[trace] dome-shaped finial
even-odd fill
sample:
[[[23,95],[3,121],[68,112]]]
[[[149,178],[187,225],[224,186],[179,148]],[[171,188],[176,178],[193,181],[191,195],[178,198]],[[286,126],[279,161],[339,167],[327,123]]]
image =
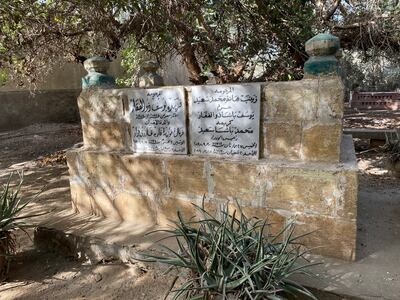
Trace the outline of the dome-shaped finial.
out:
[[[109,67],[110,62],[106,58],[98,56],[93,57],[89,58],[84,61],[84,67],[88,74],[82,78],[82,88],[85,89],[94,87],[105,88],[111,88],[115,87],[115,79],[111,76],[106,73]]]
[[[148,61],[144,61],[141,67],[144,72],[139,78],[139,87],[143,88],[146,87],[152,87],[163,86],[164,84],[163,79],[157,72],[160,66],[158,62],[153,60],[146,60]]]
[[[305,47],[307,54],[311,57],[305,62],[304,69],[305,77],[310,77],[314,76],[327,75],[337,74],[339,65],[337,60],[335,56],[340,48],[340,43],[339,38],[330,34],[318,34],[306,42]]]

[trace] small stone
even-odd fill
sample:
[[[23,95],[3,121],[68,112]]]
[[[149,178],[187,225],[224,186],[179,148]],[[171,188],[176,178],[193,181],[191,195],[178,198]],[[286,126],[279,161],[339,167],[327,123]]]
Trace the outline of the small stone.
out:
[[[97,273],[96,273],[94,277],[95,281],[98,282],[99,282],[103,279],[101,274]]]

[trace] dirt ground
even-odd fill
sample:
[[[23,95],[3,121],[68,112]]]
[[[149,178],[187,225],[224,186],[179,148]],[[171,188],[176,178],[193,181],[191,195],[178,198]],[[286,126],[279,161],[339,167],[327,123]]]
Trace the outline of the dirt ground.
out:
[[[139,263],[133,264],[124,264],[116,262],[109,262],[93,265],[76,261],[72,258],[37,252],[34,248],[32,240],[24,234],[17,233],[19,248],[11,267],[8,280],[0,285],[0,299],[164,299],[174,275],[163,275],[165,269],[158,266],[145,266]],[[49,211],[56,213],[70,209],[69,199],[68,175],[63,152],[82,140],[80,126],[75,124],[40,124],[18,130],[0,133],[0,182],[4,182],[10,172],[24,170],[25,176],[23,195],[32,197],[41,190],[46,190],[41,196],[41,203],[31,208],[36,212]],[[390,176],[384,168],[383,156],[380,151],[365,151],[365,141],[357,141],[357,148],[362,153],[357,156],[360,172],[360,192],[369,200],[365,203],[360,203],[360,212],[366,211],[365,218],[378,217],[383,214],[387,214],[389,218],[384,218],[377,222],[379,228],[370,229],[362,220],[359,225],[361,257],[365,257],[380,247],[379,235],[396,228],[397,235],[400,222],[400,181]],[[346,126],[351,127],[368,126],[377,122],[362,116],[354,116],[353,112],[345,121]],[[398,116],[386,118],[375,125],[381,129],[382,122],[391,128],[400,128],[400,120]],[[392,275],[394,279],[389,284],[400,284],[400,271]],[[381,200],[386,206],[378,205]],[[375,242],[375,235],[379,239]]]

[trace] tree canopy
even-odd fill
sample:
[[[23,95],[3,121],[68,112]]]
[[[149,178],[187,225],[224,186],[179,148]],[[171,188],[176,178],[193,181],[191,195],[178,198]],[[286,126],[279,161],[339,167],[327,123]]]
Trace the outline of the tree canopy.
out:
[[[257,80],[282,80],[301,77],[303,64],[307,57],[304,48],[304,42],[318,32],[331,32],[340,38],[344,49],[361,52],[365,57],[382,56],[392,60],[400,55],[400,5],[399,0],[198,0],[9,0],[0,2],[0,68],[8,71],[10,76],[18,79],[27,78],[31,84],[38,80],[56,64],[66,61],[82,61],[86,56],[102,55],[111,59],[122,53],[129,53],[132,60],[137,60],[139,52],[161,61],[167,54],[179,54],[188,70],[191,82],[198,84],[205,83],[211,73],[220,82],[252,81]]]

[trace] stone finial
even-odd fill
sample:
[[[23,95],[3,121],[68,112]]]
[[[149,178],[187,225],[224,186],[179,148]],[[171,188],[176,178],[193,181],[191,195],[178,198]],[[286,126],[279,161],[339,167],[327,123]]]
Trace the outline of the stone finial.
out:
[[[142,68],[145,73],[139,77],[139,82],[138,84],[140,88],[149,87],[163,86],[164,84],[163,79],[157,72],[160,66],[156,61],[151,60],[147,61],[146,61],[142,64]]]
[[[86,59],[84,62],[84,67],[88,74],[82,78],[82,89],[86,89],[94,87],[105,88],[111,88],[115,87],[115,79],[111,76],[107,74],[107,72],[110,63],[107,59],[103,57],[96,56]]]
[[[337,60],[336,55],[340,48],[340,43],[339,38],[330,34],[318,34],[312,38],[307,41],[305,45],[305,49],[307,53],[310,57],[305,63],[304,68],[305,77],[319,76],[322,75],[338,74],[339,65]]]

